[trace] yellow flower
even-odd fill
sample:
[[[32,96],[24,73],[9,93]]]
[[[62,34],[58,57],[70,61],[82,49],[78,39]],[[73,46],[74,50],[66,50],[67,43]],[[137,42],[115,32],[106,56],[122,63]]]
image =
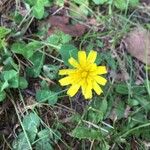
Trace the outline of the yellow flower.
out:
[[[67,75],[67,76],[59,80],[60,84],[63,86],[71,85],[67,92],[68,95],[72,97],[77,93],[80,88],[81,88],[83,96],[86,98],[84,99],[91,99],[92,97],[92,90],[93,90],[99,95],[103,92],[100,86],[98,85],[105,85],[107,81],[106,79],[100,76],[100,75],[108,73],[105,66],[97,66],[95,62],[97,56],[97,52],[95,51],[90,51],[89,55],[87,57],[85,51],[78,51],[78,61],[76,60],[72,57],[68,60],[71,65],[72,65],[73,69],[63,69],[59,71],[59,75]]]

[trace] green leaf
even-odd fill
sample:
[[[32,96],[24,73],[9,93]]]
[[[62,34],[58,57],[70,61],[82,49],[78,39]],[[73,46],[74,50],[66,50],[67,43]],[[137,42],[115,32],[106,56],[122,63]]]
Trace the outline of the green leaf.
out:
[[[22,89],[26,89],[28,87],[28,83],[26,79],[24,77],[20,77],[19,80],[19,88]]]
[[[64,44],[63,46],[62,44],[61,50],[60,48],[59,52],[61,55],[65,65],[67,66],[71,66],[70,65],[68,62],[69,58],[72,57],[76,59],[77,58],[78,50],[76,47],[70,44]]]
[[[56,79],[58,74],[59,68],[58,66],[52,65],[44,65],[43,68],[44,73],[46,76],[47,77],[53,80],[54,79]]]
[[[101,4],[101,5],[105,3],[106,2],[108,2],[108,0],[93,0],[94,3],[98,5]]]
[[[19,75],[16,76],[12,79],[8,81],[10,89],[11,88],[18,88],[19,86]]]
[[[0,39],[4,38],[7,34],[11,32],[11,30],[2,26],[0,26]]]
[[[120,84],[116,85],[116,92],[123,95],[128,95],[128,93],[129,93],[127,84],[121,83],[123,84]]]
[[[35,53],[34,53],[32,57],[30,59],[31,63],[32,61],[33,66],[32,67],[28,67],[27,70],[27,75],[30,77],[38,77],[40,73],[43,66],[44,61],[45,57],[45,54],[43,53],[37,52]]]
[[[42,5],[39,1],[34,7],[33,5],[33,15],[38,19],[42,19],[44,15],[44,8],[43,3]]]
[[[100,97],[96,97],[91,104],[92,108],[96,109],[100,111],[104,114],[106,113],[108,104],[107,105],[107,100],[105,99],[101,99]]]
[[[13,52],[18,54],[22,54],[24,57],[26,52],[25,48],[26,44],[23,42],[18,42],[13,44],[11,49],[12,51]]]
[[[8,71],[3,71],[2,74],[4,80],[6,81],[10,80],[15,77],[17,76],[18,72],[17,72],[14,70],[10,70]]]
[[[38,137],[42,139],[45,139],[45,141],[49,141],[49,139],[53,139],[53,132],[52,134],[51,129],[44,129],[39,132],[38,133]]]
[[[34,6],[36,4],[37,0],[25,0],[25,2],[32,6]]]
[[[38,128],[40,124],[40,120],[37,114],[31,112],[30,114],[26,115],[23,119],[23,125],[26,131],[29,131],[33,129],[34,131],[35,127]]]
[[[39,102],[44,102],[49,101],[47,102],[51,105],[54,105],[57,101],[58,100],[58,96],[57,93],[49,90],[38,90],[36,93],[36,100]]]
[[[1,91],[3,92],[0,92],[0,102],[1,102],[6,98],[6,94],[5,91]]]
[[[130,0],[129,3],[129,4],[131,7],[135,7],[139,5],[139,0]]]
[[[51,0],[25,0],[25,2],[29,4],[31,6],[33,6],[37,4],[38,3],[42,5],[43,6],[49,6],[51,4]]]
[[[100,131],[90,128],[86,127],[79,127],[75,128],[72,132],[71,135],[76,138],[82,139],[97,140],[101,140],[102,139],[102,135]]]
[[[40,124],[40,120],[38,116],[36,114],[32,113],[31,113],[27,115],[23,118],[23,125],[28,134],[30,140],[32,143],[35,139],[36,135],[38,131],[37,128],[38,128]]]
[[[103,113],[99,110],[91,108],[90,110],[89,108],[88,115],[88,121],[92,122],[96,124],[101,121],[103,120]]]
[[[134,98],[130,98],[129,100],[128,98],[128,104],[131,106],[135,106],[139,105],[139,104],[138,100]]]
[[[8,87],[14,88],[18,88],[19,84],[19,76],[18,72],[12,69],[12,70],[7,71],[3,71],[1,74],[1,77],[4,82],[2,83],[1,87],[1,91],[2,91]]]
[[[13,58],[11,57],[7,57],[3,63],[8,70],[8,68],[12,69],[12,68],[16,70],[19,70],[19,66],[15,63]]]
[[[136,99],[143,108],[147,111],[149,111],[150,109],[149,95],[147,96],[142,96],[142,94],[139,98],[139,96],[135,96]]]
[[[119,10],[123,10],[127,9],[128,4],[127,4],[126,0],[115,0],[114,3],[115,7],[119,9]]]
[[[40,139],[36,144],[35,150],[53,150],[53,148],[51,144],[49,144],[51,143],[44,140],[46,139]]]
[[[26,138],[23,132],[21,132],[18,136],[13,142],[12,144],[13,150],[30,150],[30,148]]]
[[[45,14],[44,9],[45,6],[50,6],[51,2],[50,0],[25,0],[32,8],[32,13],[34,17],[38,19],[42,19],[44,16],[44,12]]]
[[[2,85],[0,86],[1,88],[1,92],[8,87],[9,87],[8,81],[6,81],[0,84]]]
[[[7,46],[7,42],[6,44],[5,39],[0,39],[0,49]]]
[[[108,107],[107,100],[105,99],[101,100],[100,98],[96,98],[96,100],[95,98],[91,104],[91,107],[89,108],[88,115],[88,120],[92,122],[97,123],[103,120],[105,113],[106,115],[107,109],[107,105]]]
[[[18,42],[13,44],[11,49],[14,53],[23,55],[24,57],[28,59],[33,56],[34,52],[41,47],[41,44],[37,41],[32,41],[34,42],[29,42],[31,43],[26,44],[23,42]]]
[[[113,57],[112,58],[112,54],[109,52],[105,52],[98,55],[100,55],[99,58],[100,56],[99,61],[99,65],[102,61],[103,63],[106,62],[107,63],[107,67],[108,65],[111,69],[116,70],[117,69],[117,65]]]
[[[124,101],[119,101],[116,106],[115,110],[116,116],[117,114],[117,119],[119,119],[124,118],[125,114],[124,116],[125,110],[125,105]]]
[[[71,40],[71,36],[67,34],[63,33],[65,32],[59,31],[55,31],[55,33],[51,35],[47,38],[46,42],[49,44],[55,45],[61,47],[63,43],[64,44],[69,43]]]
[[[53,139],[53,134],[50,129],[44,129],[42,130],[38,133],[38,135],[39,139],[37,143],[36,144],[36,150],[42,150],[40,149],[45,150],[49,149],[47,150],[53,150],[53,149],[50,142],[52,141],[49,139]]]

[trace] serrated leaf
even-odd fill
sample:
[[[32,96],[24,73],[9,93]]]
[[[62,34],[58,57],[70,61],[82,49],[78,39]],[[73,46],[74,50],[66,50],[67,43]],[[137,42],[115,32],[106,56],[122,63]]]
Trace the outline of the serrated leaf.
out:
[[[47,102],[51,105],[54,105],[57,101],[58,100],[58,96],[57,93],[49,90],[38,90],[36,93],[36,100],[39,102],[44,102],[49,101]]]
[[[18,88],[19,84],[19,76],[18,72],[12,69],[12,70],[7,71],[3,71],[1,74],[1,79],[2,77],[3,82],[1,86],[1,91],[2,91],[8,87],[17,88]]]
[[[31,112],[30,114],[26,115],[23,119],[23,125],[26,131],[29,131],[33,128],[34,131],[35,127],[38,128],[40,124],[40,120],[37,114]]]
[[[40,120],[38,116],[36,114],[32,113],[31,113],[27,115],[23,118],[23,124],[24,128],[28,134],[30,140],[32,143],[35,139],[36,135],[38,131],[37,128],[38,128],[40,124]]]
[[[30,150],[30,148],[26,138],[23,132],[21,132],[18,136],[13,142],[12,144],[13,150]]]
[[[63,33],[65,32],[60,31],[56,31],[56,32],[48,37],[46,41],[47,43],[58,46],[62,46],[62,44],[65,44],[70,42],[71,40],[71,36],[68,34]]]
[[[71,135],[76,138],[83,139],[98,140],[102,139],[102,135],[100,131],[90,128],[86,127],[79,127],[75,128],[72,132]]]
[[[26,44],[23,42],[18,42],[13,44],[11,49],[14,53],[23,55],[24,57],[28,59],[33,56],[34,52],[39,48],[41,47],[41,44],[39,42],[35,41],[33,42],[29,42],[31,43]]]
[[[96,124],[101,121],[103,120],[103,113],[99,110],[94,109],[90,109],[88,112],[88,121],[92,122]]]
[[[33,15],[38,19],[42,19],[44,15],[44,6],[39,3],[38,3],[34,6],[33,7]]]

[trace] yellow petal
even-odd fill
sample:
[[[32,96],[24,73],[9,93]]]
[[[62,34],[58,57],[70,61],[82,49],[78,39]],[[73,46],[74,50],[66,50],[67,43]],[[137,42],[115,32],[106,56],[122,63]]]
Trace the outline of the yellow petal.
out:
[[[68,89],[67,94],[71,97],[72,97],[76,94],[80,87],[80,85],[78,84],[74,84],[76,85],[73,85]]]
[[[62,85],[60,86],[65,86],[71,84],[73,82],[73,78],[68,76],[66,77],[65,77],[59,80],[59,83]]]
[[[89,56],[88,54],[87,62],[90,63],[94,63],[96,59],[97,55],[97,52],[95,51],[90,51]]]
[[[80,67],[79,63],[72,57],[67,61],[72,65],[72,66],[76,68]]]
[[[85,92],[84,95],[85,99],[91,99],[92,97],[92,91],[91,87],[87,87]]]
[[[94,78],[96,82],[100,84],[101,85],[105,85],[107,81],[106,79],[100,76],[95,76]]]
[[[84,51],[79,51],[78,54],[78,60],[80,64],[80,65],[84,67],[86,64],[86,52]]]
[[[93,81],[91,77],[88,77],[87,79],[87,83],[88,85],[87,86],[92,89],[92,83]]]
[[[59,70],[59,75],[67,75],[75,72],[75,70],[73,69],[61,69],[63,70]]]
[[[84,78],[80,83],[82,91],[82,94],[85,95],[87,84],[86,85],[86,80]]]
[[[97,69],[97,74],[101,75],[102,74],[106,74],[107,72],[107,70],[105,66],[98,66]]]
[[[99,95],[103,92],[99,85],[95,82],[93,82],[93,88],[95,92]]]

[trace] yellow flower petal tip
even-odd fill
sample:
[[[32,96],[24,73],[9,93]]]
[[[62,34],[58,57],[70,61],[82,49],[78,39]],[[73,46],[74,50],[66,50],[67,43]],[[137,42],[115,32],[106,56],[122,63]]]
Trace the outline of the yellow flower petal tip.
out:
[[[73,68],[74,69],[63,69],[59,71],[59,75],[65,75],[67,76],[59,80],[59,84],[60,82],[61,86],[65,86],[70,85],[69,90],[68,88],[67,94],[71,97],[73,97],[78,91],[81,88],[82,93],[85,99],[91,99],[93,95],[92,94],[92,90],[94,90],[97,95],[99,95],[103,92],[100,86],[100,85],[104,86],[107,82],[107,81],[104,77],[100,76],[107,73],[107,70],[105,66],[97,66],[95,62],[97,56],[97,52],[93,50],[91,50],[88,55],[85,53],[87,52],[79,50],[81,51],[78,51],[78,60],[74,59],[72,56],[68,61]]]

